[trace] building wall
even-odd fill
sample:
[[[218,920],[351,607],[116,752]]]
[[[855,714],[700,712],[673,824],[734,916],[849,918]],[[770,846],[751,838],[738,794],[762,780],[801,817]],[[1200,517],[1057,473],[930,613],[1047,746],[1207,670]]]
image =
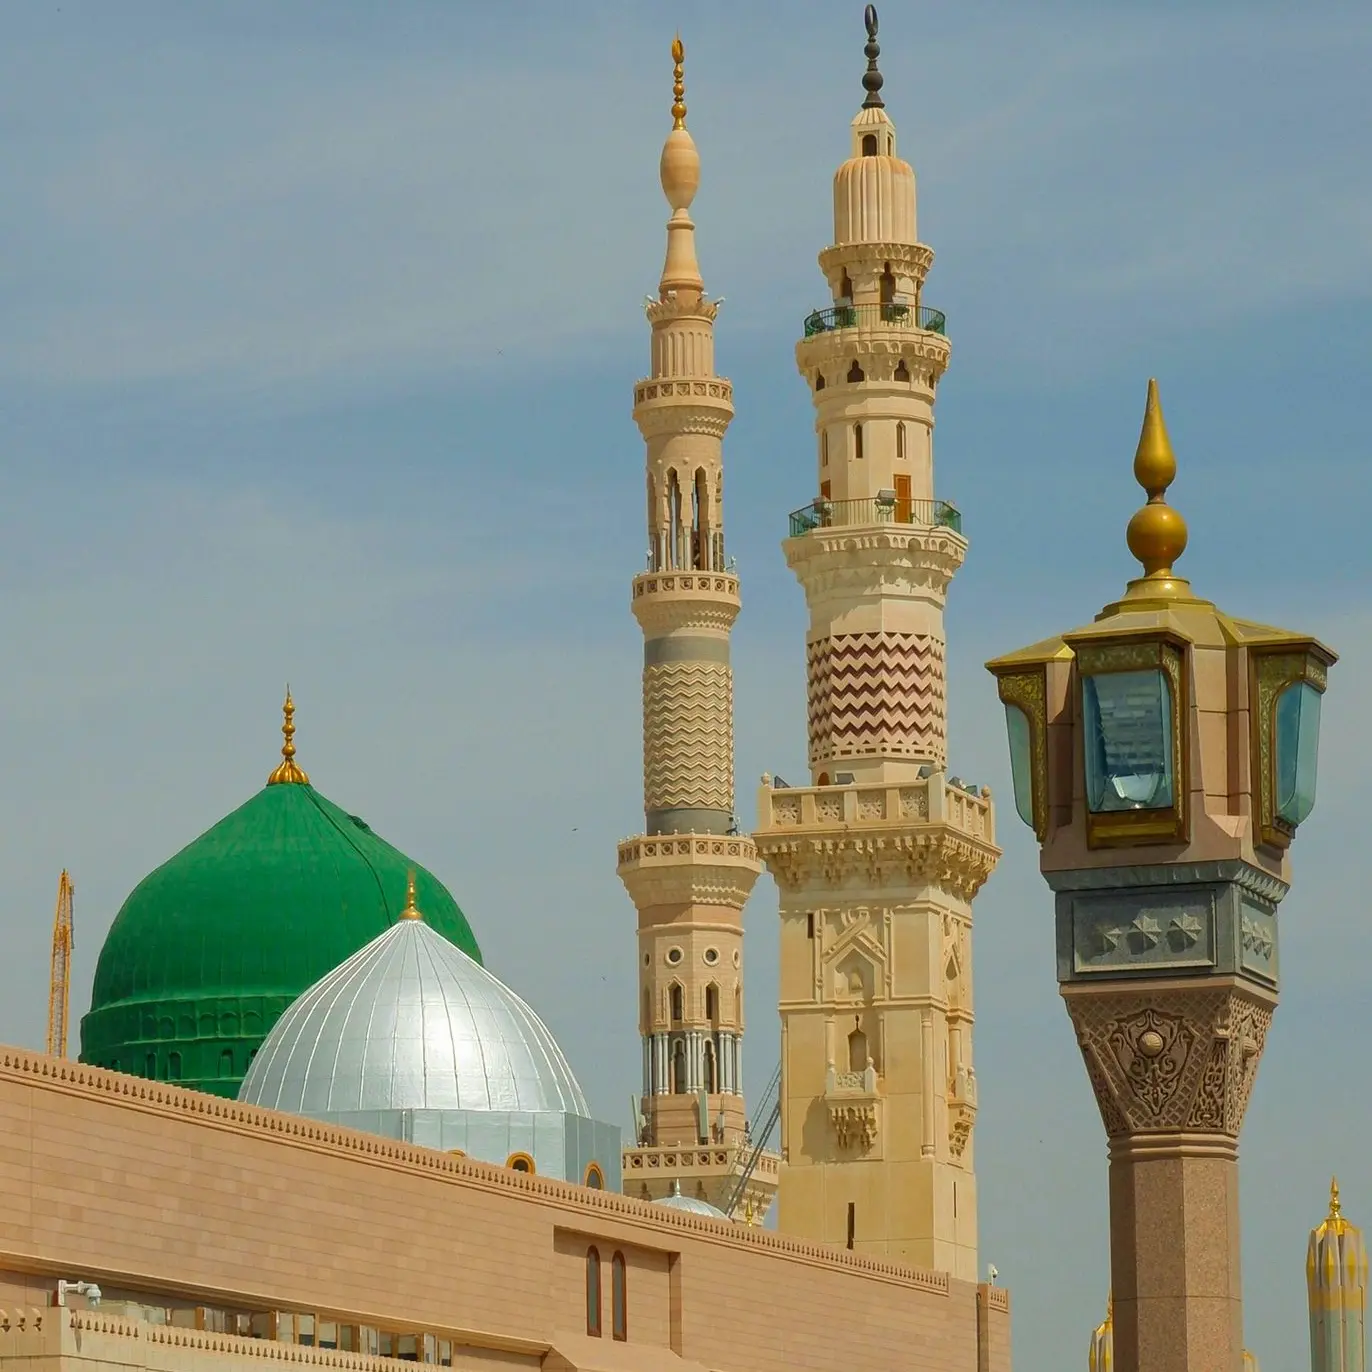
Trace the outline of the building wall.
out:
[[[1002,1292],[978,1331],[977,1287],[950,1277],[650,1206],[621,1195],[594,1191],[13,1049],[0,1049],[0,1296],[30,1305],[48,1301],[58,1276],[209,1305],[317,1312],[367,1325],[433,1331],[459,1345],[463,1366],[481,1349],[540,1359],[543,1367],[700,1366],[744,1372],[909,1368],[914,1357],[922,1372],[1008,1372],[1008,1310]],[[594,1243],[604,1262],[604,1339],[586,1338],[585,1252]],[[610,1257],[622,1250],[628,1265],[628,1346],[610,1340]],[[300,1349],[309,1361],[353,1358],[334,1365],[360,1367],[357,1355]],[[188,1352],[176,1365],[187,1372],[209,1366]],[[132,1356],[114,1360],[147,1367],[162,1365]]]

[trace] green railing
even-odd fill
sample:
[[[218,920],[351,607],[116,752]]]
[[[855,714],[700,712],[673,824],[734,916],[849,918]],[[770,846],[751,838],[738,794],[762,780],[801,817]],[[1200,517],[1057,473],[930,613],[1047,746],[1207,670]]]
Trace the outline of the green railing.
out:
[[[946,336],[946,318],[943,312],[922,306],[918,307],[902,303],[883,303],[879,304],[844,305],[811,312],[804,320],[804,334],[806,338],[834,330],[861,327],[899,328],[929,332]]]
[[[926,527],[945,527],[961,535],[962,529],[961,513],[956,507],[945,501],[903,499],[888,492],[875,497],[840,501],[820,499],[790,514],[790,537],[798,537],[818,528],[825,528],[890,523]]]

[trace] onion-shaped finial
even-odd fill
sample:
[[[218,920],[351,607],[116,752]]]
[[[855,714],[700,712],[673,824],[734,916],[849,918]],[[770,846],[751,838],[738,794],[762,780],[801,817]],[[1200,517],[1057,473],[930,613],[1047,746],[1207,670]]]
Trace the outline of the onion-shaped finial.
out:
[[[270,775],[267,784],[309,784],[309,777],[295,761],[296,748],[293,741],[295,730],[293,719],[295,709],[289,687],[287,687],[283,710],[284,716],[282,731],[284,742],[282,748],[282,761]]]

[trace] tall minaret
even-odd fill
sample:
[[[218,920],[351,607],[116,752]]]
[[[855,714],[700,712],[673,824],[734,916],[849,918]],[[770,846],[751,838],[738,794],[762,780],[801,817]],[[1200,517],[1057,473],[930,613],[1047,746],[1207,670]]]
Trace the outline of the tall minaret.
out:
[[[921,304],[933,253],[916,238],[915,173],[897,156],[895,127],[884,108],[875,9],[866,6],[866,99],[851,126],[851,155],[833,177],[834,241],[819,257],[834,305],[808,315],[795,355],[816,409],[818,498],[792,514],[784,551],[808,599],[809,787],[797,788],[763,777],[758,849],[780,888],[783,1097],[779,1227],[785,1233],[890,1256],[973,1280],[977,1277],[977,1206],[971,1135],[977,1104],[972,1048],[971,901],[998,861],[990,794],[946,775],[944,607],[946,588],[967,551],[957,511],[934,497],[932,445],[934,393],[950,357],[942,314]]]
[[[644,633],[643,702],[645,834],[620,843],[618,872],[637,908],[643,1079],[638,1147],[624,1150],[624,1191],[656,1199],[675,1192],[726,1208],[751,1154],[742,1085],[743,989],[743,907],[761,870],[753,841],[739,834],[734,815],[732,692],[729,635],[742,603],[724,544],[722,439],[733,414],[730,384],[714,372],[713,327],[719,302],[706,300],[695,251],[694,225],[688,212],[699,184],[700,157],[685,124],[682,43],[677,37],[672,50],[675,67],[673,123],[661,156],[660,181],[672,211],[658,296],[645,307],[651,327],[651,375],[636,384],[633,415],[646,443],[647,570],[633,580],[632,609]],[[760,1157],[735,1213],[759,1221],[775,1192],[777,1159]]]
[[[1368,1273],[1367,1256],[1362,1232],[1342,1216],[1337,1179],[1332,1181],[1328,1217],[1310,1233],[1306,1267],[1311,1340],[1311,1372],[1365,1372],[1365,1326]]]

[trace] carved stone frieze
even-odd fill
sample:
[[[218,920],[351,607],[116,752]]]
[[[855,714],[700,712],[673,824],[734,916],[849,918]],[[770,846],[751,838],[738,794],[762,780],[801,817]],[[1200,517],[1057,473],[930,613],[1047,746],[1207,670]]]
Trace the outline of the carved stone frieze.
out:
[[[826,595],[926,599],[930,593],[941,597],[965,558],[967,545],[962,536],[943,526],[926,527],[913,525],[885,524],[866,526],[840,526],[813,530],[801,537],[788,539],[783,545],[788,564],[812,601]]]
[[[1276,1000],[1237,981],[1209,979],[1187,985],[1136,985],[1111,990],[1064,988],[1064,995],[1107,1133],[1113,1137],[1146,1130],[1171,1130],[1239,1135]]]

